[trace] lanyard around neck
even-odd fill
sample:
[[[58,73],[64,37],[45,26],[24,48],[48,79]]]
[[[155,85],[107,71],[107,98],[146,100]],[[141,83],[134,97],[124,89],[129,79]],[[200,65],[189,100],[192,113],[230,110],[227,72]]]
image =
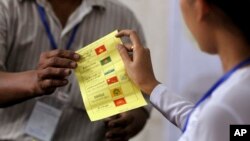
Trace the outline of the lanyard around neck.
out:
[[[211,96],[213,92],[227,80],[232,76],[235,72],[241,68],[250,64],[250,58],[248,58],[237,65],[223,76],[210,88],[200,100],[196,103],[194,107],[188,115],[183,129],[183,134],[186,131],[190,118],[191,115],[196,108],[202,104],[205,100]]]
[[[38,10],[40,17],[40,18],[45,28],[47,35],[48,38],[50,42],[52,49],[58,49],[58,45],[57,45],[54,37],[51,31],[49,24],[47,20],[46,13],[44,7],[43,7],[38,4],[37,5]],[[79,24],[75,26],[70,37],[66,46],[66,49],[69,50],[73,43],[79,26]]]

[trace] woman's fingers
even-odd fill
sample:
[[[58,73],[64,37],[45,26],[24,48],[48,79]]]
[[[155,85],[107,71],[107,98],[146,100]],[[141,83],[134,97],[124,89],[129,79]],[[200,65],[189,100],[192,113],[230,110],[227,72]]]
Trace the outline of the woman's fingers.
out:
[[[134,47],[132,44],[128,43],[124,43],[123,45],[127,50],[128,52],[132,52]]]
[[[126,67],[131,61],[131,57],[130,59],[128,52],[124,46],[123,45],[119,45],[117,46],[118,52],[119,52],[122,59]]]
[[[122,30],[115,36],[117,37],[121,37],[125,36],[129,37],[133,45],[134,49],[136,49],[142,47],[141,44],[140,40],[136,32],[137,31],[131,30]]]
[[[140,87],[141,90],[150,95],[154,87],[159,84],[154,75],[150,56],[150,52],[148,48],[144,48],[141,44],[140,40],[136,32],[132,30],[122,30],[115,36],[120,37],[126,36],[129,37],[132,43],[132,46],[118,46],[119,53],[121,54],[122,59],[124,62],[126,70],[128,75],[135,84]],[[133,51],[133,59],[130,58],[126,49],[132,49]]]

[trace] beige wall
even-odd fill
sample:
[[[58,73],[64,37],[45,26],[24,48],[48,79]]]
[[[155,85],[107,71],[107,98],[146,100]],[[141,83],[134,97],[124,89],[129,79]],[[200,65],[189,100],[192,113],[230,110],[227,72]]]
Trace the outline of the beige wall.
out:
[[[166,56],[167,50],[166,45],[167,47],[167,12],[168,0],[118,0],[120,1],[128,6],[135,14],[141,23],[145,33],[148,47],[151,49],[151,53],[153,65],[156,76],[160,81],[165,82],[166,80],[166,61],[167,57]],[[153,110],[151,117],[143,132],[133,139],[131,141],[167,141],[164,138],[165,129],[164,124],[165,126],[166,119],[164,119],[162,115],[155,110]]]

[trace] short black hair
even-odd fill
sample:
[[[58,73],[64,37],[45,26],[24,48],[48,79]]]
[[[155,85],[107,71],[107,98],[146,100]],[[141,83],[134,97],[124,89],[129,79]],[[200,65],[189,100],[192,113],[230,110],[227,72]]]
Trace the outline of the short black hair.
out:
[[[237,27],[242,34],[244,36],[248,43],[250,43],[250,19],[248,19],[248,17],[250,13],[250,0],[206,0],[208,3],[209,4],[216,7],[222,11],[232,23],[233,24]]]

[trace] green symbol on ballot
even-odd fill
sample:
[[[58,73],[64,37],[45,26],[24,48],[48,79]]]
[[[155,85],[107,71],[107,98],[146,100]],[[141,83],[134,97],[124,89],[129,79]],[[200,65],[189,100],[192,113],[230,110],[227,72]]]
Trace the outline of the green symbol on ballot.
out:
[[[110,56],[106,58],[105,58],[100,61],[101,65],[104,65],[110,62],[111,62],[111,60]]]

